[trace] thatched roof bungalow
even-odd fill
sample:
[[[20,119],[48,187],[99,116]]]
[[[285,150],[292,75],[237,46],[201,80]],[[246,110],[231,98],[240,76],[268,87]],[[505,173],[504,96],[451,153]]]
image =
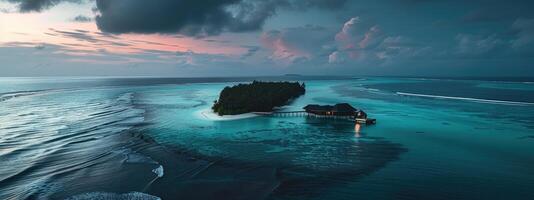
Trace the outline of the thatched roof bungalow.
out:
[[[352,116],[356,118],[367,118],[367,114],[361,110],[355,108],[350,105],[351,104],[345,103],[341,103],[337,104],[333,105],[335,106],[329,105],[323,105],[311,104],[304,107],[303,109],[308,113],[319,115],[336,116]]]

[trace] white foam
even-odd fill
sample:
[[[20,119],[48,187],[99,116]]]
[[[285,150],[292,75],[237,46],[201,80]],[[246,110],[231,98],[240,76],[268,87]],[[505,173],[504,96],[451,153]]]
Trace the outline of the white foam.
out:
[[[158,178],[162,177],[164,174],[164,169],[162,165],[159,165],[158,167],[152,170],[152,172],[156,174]]]
[[[481,99],[474,98],[462,97],[446,96],[434,95],[418,94],[412,93],[396,92],[396,94],[406,96],[412,96],[430,98],[445,99],[460,100],[477,102],[484,103],[496,104],[513,105],[527,105],[529,106],[534,105],[534,103],[526,102],[505,101],[501,100]]]
[[[365,88],[369,91],[377,92],[380,91],[379,89],[371,88]]]
[[[214,121],[218,121],[235,120],[248,118],[260,116],[258,115],[253,113],[249,113],[234,115],[230,115],[220,116],[216,113],[215,113],[210,109],[204,109],[206,110],[202,110],[198,111],[196,115],[201,119]]]
[[[8,93],[0,94],[0,102],[3,101],[5,101],[13,98],[32,95],[39,93],[38,92],[28,91],[23,91],[25,92],[20,92]]]
[[[162,200],[159,197],[139,192],[132,192],[120,194],[115,193],[101,192],[89,192],[91,193],[86,193],[70,197],[65,200]]]

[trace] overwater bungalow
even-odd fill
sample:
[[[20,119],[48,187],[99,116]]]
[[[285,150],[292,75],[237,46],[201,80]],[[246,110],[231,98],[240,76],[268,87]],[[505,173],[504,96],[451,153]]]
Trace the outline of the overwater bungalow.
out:
[[[332,117],[337,118],[339,117],[344,118],[348,118],[361,123],[372,124],[376,123],[376,119],[368,119],[367,114],[363,111],[355,108],[347,103],[340,103],[333,105],[323,105],[311,104],[303,107],[306,113],[324,117]]]

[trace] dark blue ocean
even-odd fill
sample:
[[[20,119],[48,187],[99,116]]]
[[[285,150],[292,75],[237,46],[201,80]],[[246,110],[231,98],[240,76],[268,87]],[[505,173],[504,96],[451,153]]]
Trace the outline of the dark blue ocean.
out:
[[[287,76],[282,77],[230,78],[82,78],[78,77],[44,78],[0,78],[0,199],[287,199],[406,199],[453,199],[462,200],[485,199],[534,199],[534,78],[448,78],[328,77]],[[278,117],[249,114],[230,117],[219,117],[210,112],[210,107],[223,87],[254,80],[298,80],[306,83],[306,94],[280,109],[287,111],[299,110],[307,104],[331,104],[346,102],[367,112],[370,117],[378,119],[375,126],[357,126],[351,121],[301,117]]]

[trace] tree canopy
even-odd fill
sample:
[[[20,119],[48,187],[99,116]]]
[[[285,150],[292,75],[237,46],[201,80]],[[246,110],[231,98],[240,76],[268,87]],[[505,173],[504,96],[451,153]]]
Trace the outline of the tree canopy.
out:
[[[297,82],[265,82],[255,81],[249,84],[240,84],[230,87],[225,87],[221,92],[218,100],[214,104],[212,108],[214,112],[218,113],[220,115],[232,115],[253,112],[267,112],[272,111],[274,107],[286,105],[289,101],[302,95],[305,93],[305,84]]]

